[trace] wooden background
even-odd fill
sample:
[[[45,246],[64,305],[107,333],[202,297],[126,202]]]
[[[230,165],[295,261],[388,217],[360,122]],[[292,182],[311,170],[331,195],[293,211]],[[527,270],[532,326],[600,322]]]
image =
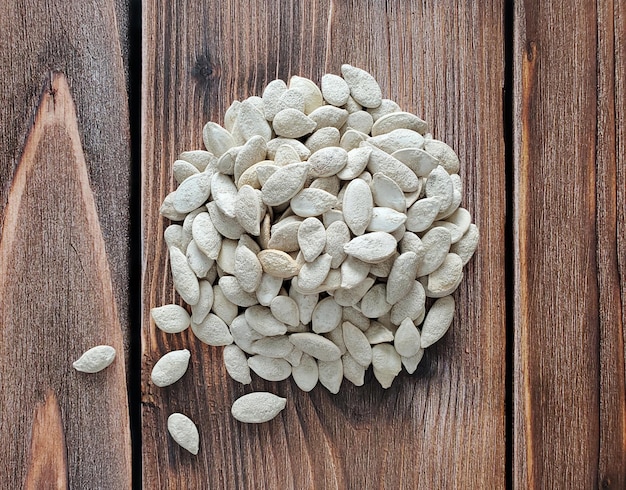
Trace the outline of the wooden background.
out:
[[[0,456],[0,488],[198,489],[215,488],[626,488],[626,398],[624,344],[626,285],[626,175],[625,156],[626,6],[617,0],[592,2],[383,0],[248,1],[118,0],[17,0],[0,5],[0,55],[3,84],[0,102],[0,437],[10,445]],[[260,93],[269,81],[298,74],[318,81],[324,72],[337,72],[344,61],[370,70],[380,82],[384,94],[432,123],[435,136],[449,143],[461,156],[464,202],[481,230],[481,243],[457,294],[457,315],[450,333],[428,352],[414,376],[401,375],[389,391],[372,382],[359,389],[345,384],[335,397],[319,386],[306,395],[291,382],[253,382],[252,389],[267,389],[288,398],[288,407],[272,422],[255,427],[233,421],[229,412],[233,399],[251,390],[230,380],[223,369],[220,349],[204,346],[189,333],[167,337],[147,321],[150,307],[179,300],[173,291],[162,234],[167,223],[157,215],[160,202],[173,187],[170,167],[178,152],[201,147],[201,128],[207,120],[219,121],[231,101]],[[147,382],[153,363],[168,350],[185,347],[192,351],[191,368],[181,382],[162,390]],[[80,353],[97,342],[118,346],[119,358],[112,368],[95,376],[78,375],[69,366]],[[167,437],[166,418],[173,411],[183,411],[199,424],[202,449],[194,458]]]

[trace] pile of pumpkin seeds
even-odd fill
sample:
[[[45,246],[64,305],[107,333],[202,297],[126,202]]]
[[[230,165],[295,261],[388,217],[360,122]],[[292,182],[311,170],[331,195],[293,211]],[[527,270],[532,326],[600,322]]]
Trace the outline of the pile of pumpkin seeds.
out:
[[[299,388],[308,392],[319,383],[332,393],[338,393],[344,378],[357,386],[364,385],[364,374],[371,364],[377,382],[387,389],[404,366],[408,373],[414,373],[426,349],[441,338],[452,324],[456,304],[452,295],[463,278],[463,268],[477,247],[478,231],[468,211],[460,206],[462,195],[458,156],[447,144],[432,137],[426,122],[383,97],[377,82],[368,72],[347,64],[341,67],[342,75],[324,74],[320,87],[307,78],[293,76],[288,83],[277,79],[268,84],[262,95],[234,102],[225,113],[223,127],[211,121],[202,130],[206,150],[184,151],[172,166],[178,188],[166,196],[159,212],[172,222],[165,231],[174,286],[191,311],[173,303],[150,310],[155,325],[166,333],[179,333],[190,326],[198,340],[213,346],[222,346],[226,370],[234,380],[248,385],[253,374],[270,381],[280,381],[292,377]],[[281,412],[286,400],[270,393],[250,393],[233,403],[232,416],[244,422],[265,422]],[[155,364],[151,379],[158,386],[167,386],[184,376],[190,357],[188,350],[169,352]],[[196,426],[182,414],[173,414],[168,425],[174,439],[192,452],[198,451]]]

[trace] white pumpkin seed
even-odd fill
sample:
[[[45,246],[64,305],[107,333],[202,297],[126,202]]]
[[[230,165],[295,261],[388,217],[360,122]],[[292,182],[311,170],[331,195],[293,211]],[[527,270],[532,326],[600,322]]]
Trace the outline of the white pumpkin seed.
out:
[[[372,174],[381,173],[392,179],[404,192],[411,192],[416,190],[419,186],[419,182],[418,178],[412,170],[403,163],[395,158],[376,147],[370,145],[370,139],[368,142],[361,144],[369,146],[371,150],[367,168]]]
[[[478,228],[473,224],[471,224],[466,232],[461,239],[450,247],[450,251],[458,255],[462,260],[463,265],[467,264],[473,255],[477,247],[479,236]]]
[[[246,100],[241,103],[233,131],[238,133],[241,137],[242,143],[244,143],[256,135],[263,137],[267,143],[271,140],[272,130],[265,117],[264,113],[259,110],[252,101]]]
[[[426,348],[433,344],[442,338],[449,328],[453,320],[455,307],[455,302],[453,296],[446,296],[435,301],[429,310],[425,318],[421,334],[421,347]]]
[[[393,346],[386,343],[373,345],[372,352],[372,362],[374,375],[383,388],[387,389],[391,386],[396,376],[400,373],[402,366],[400,357]]]
[[[320,335],[310,332],[304,332],[302,333],[294,333],[290,335],[290,341],[299,349],[305,353],[319,360],[326,361],[331,361],[339,359],[341,356],[341,351],[332,341]]]
[[[342,77],[332,74],[325,74],[321,80],[321,91],[324,99],[330,104],[337,106],[343,106],[347,102],[350,95],[350,89],[347,83]]]
[[[204,320],[211,310],[213,306],[214,296],[213,287],[211,281],[203,280],[198,282],[200,291],[199,300],[197,304],[191,307],[192,314],[190,319],[195,323],[200,323]]]
[[[304,110],[305,114],[310,115],[314,110],[323,105],[323,99],[321,91],[314,82],[307,78],[296,76],[292,76],[289,83],[289,88],[300,92],[304,96],[305,104]]]
[[[300,323],[299,312],[297,303],[293,299],[287,296],[281,295],[273,298],[270,304],[270,309],[273,316],[278,320],[284,323],[288,326],[297,327]]]
[[[203,205],[209,197],[211,192],[211,176],[203,172],[204,173],[198,173],[189,177],[183,181],[176,191],[173,197],[173,206],[177,213],[188,213]]]
[[[363,235],[372,218],[373,208],[373,197],[369,186],[363,179],[355,179],[348,184],[344,193],[342,209],[344,220],[354,235]]]
[[[424,148],[429,154],[438,159],[439,162],[449,174],[454,174],[458,173],[460,165],[458,157],[452,148],[444,142],[434,139],[430,139],[424,143]]]
[[[292,108],[285,108],[276,114],[273,121],[273,128],[278,136],[289,138],[299,138],[311,133],[315,130],[317,125],[316,122],[299,110]]]
[[[203,129],[203,139],[205,146],[209,152],[219,158],[223,154],[229,149],[235,145],[233,138],[230,132],[213,122],[208,122]]]
[[[366,368],[371,364],[372,358],[372,350],[369,342],[364,332],[350,322],[343,322],[342,326],[344,342],[349,353],[355,361],[365,368]]]
[[[191,328],[195,336],[204,343],[214,346],[223,346],[231,344],[233,342],[233,338],[226,323],[219,317],[213,313],[208,313],[204,319],[199,324],[192,321]]]
[[[261,189],[264,203],[270,206],[276,206],[289,201],[301,190],[305,183],[310,164],[306,163],[294,163],[281,168],[272,175],[266,182]]]
[[[400,149],[407,148],[422,148],[424,144],[424,137],[417,132],[407,129],[397,129],[388,133],[377,136],[374,136],[368,139],[368,143],[389,154],[391,154]]]
[[[392,100],[388,99],[382,99],[381,103],[378,107],[372,108],[367,108],[368,112],[372,115],[374,121],[377,121],[381,117],[388,114],[401,111],[401,109],[397,103]]]
[[[337,202],[337,197],[336,197],[329,193],[320,189],[309,188],[305,188],[293,197],[290,202],[291,208],[295,214],[304,218],[321,216],[325,212],[332,208]]]
[[[278,79],[270,82],[264,89],[262,98],[263,100],[264,113],[265,117],[268,121],[272,121],[275,115],[279,112],[281,107],[280,102],[280,97],[287,89],[286,83],[282,80]]]
[[[354,238],[344,246],[344,251],[348,254],[368,263],[374,263],[381,262],[390,257],[395,253],[397,244],[395,238],[389,234],[384,232],[371,232]]]
[[[278,358],[272,358],[259,355],[252,355],[248,360],[248,364],[251,370],[255,372],[260,377],[268,381],[281,381],[288,378],[291,374],[292,367],[286,360]]]
[[[190,352],[186,349],[168,352],[158,360],[153,367],[151,374],[151,379],[154,384],[159,387],[164,387],[172,384],[179,380],[184,375],[187,370],[190,358]]]
[[[419,331],[415,326],[413,322],[410,318],[405,318],[401,323],[395,334],[394,341],[394,346],[399,355],[403,357],[412,357],[421,349],[420,340],[420,335]]]
[[[282,278],[276,277],[266,273],[263,273],[258,287],[256,291],[256,295],[259,302],[262,306],[269,306],[271,302],[278,294],[283,283]]]
[[[292,376],[296,384],[302,391],[309,392],[316,386],[319,378],[319,374],[317,362],[314,358],[304,352],[301,357],[300,362],[297,366],[293,366],[292,371]]]
[[[297,238],[299,247],[303,254],[304,258],[307,262],[311,262],[317,258],[325,248],[327,243],[327,237],[325,228],[321,221],[313,217],[309,217],[304,220],[298,229]]]
[[[99,345],[89,349],[80,356],[71,366],[78,371],[88,373],[96,373],[101,371],[110,365],[114,360],[116,355],[116,351],[113,347],[106,345]]]
[[[306,325],[311,322],[314,309],[318,302],[319,296],[317,293],[311,294],[304,294],[299,292],[292,288],[289,292],[289,296],[295,301],[298,306],[300,317],[300,322]]]
[[[342,319],[342,307],[331,297],[327,297],[318,302],[313,310],[312,317],[312,331],[318,334],[330,332],[339,326]]]
[[[284,335],[287,331],[287,326],[272,315],[270,308],[258,305],[246,309],[244,316],[250,327],[257,331],[262,335],[267,336]]]
[[[334,127],[324,127],[317,130],[310,135],[305,142],[305,146],[313,153],[323,148],[332,147],[338,147],[340,144],[341,135],[339,130]]]
[[[378,318],[391,310],[392,306],[386,300],[387,293],[386,290],[386,284],[376,284],[368,290],[361,300],[361,311],[367,318]]]
[[[199,173],[199,170],[192,164],[184,160],[176,160],[173,165],[172,170],[173,175],[176,181],[180,184],[189,177]]]
[[[402,148],[392,153],[392,156],[402,162],[409,168],[419,177],[427,177],[433,169],[435,169],[439,164],[439,160],[438,160],[424,150],[419,148]]]
[[[396,258],[389,274],[387,283],[386,300],[389,304],[394,305],[408,293],[417,276],[417,270],[419,263],[418,256],[413,252],[409,251],[401,254]]]
[[[346,110],[330,105],[326,105],[318,108],[309,114],[309,116],[316,124],[316,130],[326,127],[332,127],[339,129],[344,125],[349,115]]]
[[[195,456],[199,450],[199,434],[196,426],[191,419],[180,413],[173,413],[168,417],[167,424],[168,430],[175,442]]]
[[[252,345],[254,341],[261,339],[263,335],[251,328],[246,320],[244,315],[240,315],[234,317],[230,323],[230,330],[234,343],[245,352],[249,354],[254,354],[252,351]],[[246,363],[247,365],[247,358]]]
[[[380,106],[382,101],[382,93],[380,87],[372,75],[361,69],[348,64],[341,65],[341,71],[344,78],[350,89],[350,94],[354,100],[364,107],[373,108]]]
[[[398,111],[393,113],[387,114],[377,119],[376,122],[371,129],[372,136],[377,136],[389,133],[397,129],[408,129],[419,133],[423,135],[429,131],[428,125],[426,122],[415,115],[407,112]]]
[[[410,357],[401,357],[403,366],[404,366],[408,374],[413,374],[416,370],[419,364],[423,357],[424,353],[424,349],[420,347],[420,348],[416,354]]]
[[[341,358],[331,361],[324,361],[318,360],[319,382],[333,394],[338,394],[343,378],[343,366]]]
[[[280,359],[285,358],[294,349],[294,345],[289,341],[289,337],[286,335],[280,335],[278,336],[264,337],[252,343],[251,350],[256,354],[271,358]]]
[[[453,253],[448,253],[441,265],[434,271],[428,275],[427,290],[429,297],[442,297],[451,294],[455,291],[459,284],[463,275],[462,270],[463,265],[462,260],[459,256]]]
[[[180,333],[189,327],[191,320],[190,316],[186,310],[182,306],[175,304],[170,304],[150,309],[151,316],[157,327],[164,332],[169,333]]]
[[[171,270],[174,286],[176,290],[184,301],[190,305],[195,305],[199,299],[199,289],[198,278],[188,264],[186,256],[178,248],[172,247],[169,252]]]
[[[286,406],[286,399],[267,392],[253,392],[239,398],[232,404],[231,413],[234,418],[245,423],[261,423],[266,422],[276,417]]]
[[[356,146],[348,151],[348,159],[345,167],[336,174],[341,180],[351,180],[356,178],[363,173],[368,164],[372,148],[367,146],[361,147]]]
[[[386,207],[373,207],[371,219],[366,229],[368,231],[380,231],[390,233],[394,232],[403,225],[407,218],[405,214]]]
[[[227,324],[230,325],[233,320],[238,314],[238,307],[227,299],[218,283],[213,286],[213,293],[214,297],[212,311]]]
[[[298,274],[298,284],[302,290],[314,290],[322,283],[329,273],[332,259],[331,255],[324,254],[314,260],[314,261],[305,263],[301,268]]]
[[[391,342],[394,340],[394,333],[381,323],[377,321],[371,321],[370,326],[364,333],[369,343],[372,345]]]
[[[432,198],[419,199],[408,209],[407,214],[406,226],[408,230],[415,232],[421,232],[427,230],[433,223],[439,211],[441,202],[438,197],[430,197]]]
[[[258,287],[260,283],[263,271],[256,254],[246,247],[244,246],[238,246],[235,253],[235,261],[234,274],[242,288],[245,292],[254,293]]]
[[[391,322],[395,325],[400,325],[405,318],[409,318],[419,324],[418,319],[424,310],[426,297],[424,289],[422,285],[419,281],[414,281],[411,288],[405,296],[392,306],[390,313],[391,313]]]
[[[417,277],[428,275],[439,267],[446,257],[449,251],[451,238],[450,233],[447,229],[440,227],[436,227],[429,230],[422,238],[422,242],[425,252],[424,256],[418,267]]]

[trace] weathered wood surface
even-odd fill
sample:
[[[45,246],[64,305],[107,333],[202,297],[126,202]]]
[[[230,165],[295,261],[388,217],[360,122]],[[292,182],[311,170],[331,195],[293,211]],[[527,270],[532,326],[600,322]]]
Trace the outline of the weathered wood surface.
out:
[[[332,2],[198,2],[153,0],[143,5],[143,132],[142,136],[144,265],[143,342],[143,482],[145,488],[501,488],[505,482],[505,338],[504,239],[505,181],[502,106],[503,68],[503,6],[497,1],[477,8],[466,2],[400,1]],[[299,391],[293,382],[267,383],[255,378],[251,387],[242,387],[228,378],[222,363],[221,349],[206,347],[189,332],[172,336],[158,332],[149,320],[149,308],[179,300],[173,291],[162,232],[168,223],[157,214],[161,200],[174,188],[171,165],[180,151],[201,148],[201,129],[206,120],[220,121],[231,100],[261,93],[268,81],[297,74],[319,81],[324,72],[338,73],[342,61],[369,69],[379,80],[385,94],[432,123],[435,135],[451,144],[461,156],[465,206],[471,211],[482,233],[480,250],[469,266],[458,294],[457,318],[448,336],[428,352],[415,376],[401,376],[389,391],[382,390],[373,379],[360,389],[346,383],[335,397],[319,386],[308,395]],[[240,424],[229,415],[233,399],[250,390],[269,390],[288,398],[288,406],[277,419],[259,426]],[[192,353],[190,369],[181,381],[162,390],[149,382],[150,369],[162,353],[187,346]],[[177,446],[167,435],[166,422],[169,413],[181,411],[198,423],[201,439],[199,456],[193,456]]]
[[[125,367],[125,347],[128,336],[128,226],[130,154],[125,72],[117,29],[116,12],[126,15],[125,2],[99,2],[32,1],[4,2],[0,8],[0,52],[3,86],[0,96],[0,292],[0,438],[9,445],[0,457],[0,488],[130,488],[131,479],[131,453]],[[120,356],[106,372],[90,376],[76,372],[70,365],[85,350],[103,342],[114,346]]]
[[[515,359],[513,478],[516,488],[626,488],[626,410],[624,344],[626,281],[626,232],[625,228],[626,188],[624,104],[626,72],[626,8],[623,2],[599,2],[565,3],[521,1],[515,5],[515,43],[513,57],[515,72],[515,270]]]

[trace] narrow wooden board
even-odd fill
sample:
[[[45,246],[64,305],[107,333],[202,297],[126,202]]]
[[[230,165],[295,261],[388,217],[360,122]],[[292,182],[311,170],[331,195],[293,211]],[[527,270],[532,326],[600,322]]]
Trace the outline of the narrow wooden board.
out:
[[[505,485],[504,373],[505,369],[504,236],[504,149],[502,119],[503,55],[503,5],[495,1],[477,8],[466,2],[371,1],[363,2],[244,2],[229,0],[208,3],[156,0],[145,4],[143,14],[144,63],[143,82],[143,231],[144,235],[143,338],[143,481],[145,488],[497,488]],[[414,377],[402,375],[387,392],[370,379],[362,389],[346,383],[335,397],[319,386],[308,395],[299,391],[293,382],[269,383],[255,379],[250,387],[242,387],[228,378],[222,363],[221,349],[206,347],[189,332],[169,336],[158,331],[149,319],[149,308],[180,300],[173,292],[163,234],[168,222],[158,215],[159,204],[174,187],[171,165],[179,152],[202,147],[201,130],[206,120],[223,121],[223,113],[233,99],[259,94],[269,81],[297,74],[318,81],[324,72],[338,73],[342,61],[369,69],[380,81],[384,94],[432,122],[435,136],[450,143],[460,154],[465,195],[463,203],[472,213],[482,232],[480,250],[468,267],[458,297],[457,317],[449,335],[429,351]],[[288,398],[287,408],[273,421],[260,425],[242,425],[230,417],[230,406],[236,397],[252,390],[268,390]],[[162,390],[149,382],[151,368],[164,352],[187,347],[192,351],[191,366],[181,381]],[[183,412],[198,424],[201,438],[200,452],[196,457],[179,448],[167,434],[166,421],[171,412]]]
[[[0,455],[0,488],[129,488],[131,483],[131,453],[124,350],[128,339],[128,229],[130,157],[126,84],[115,12],[125,15],[124,1],[88,2],[4,2],[0,8],[0,59],[4,67],[0,117],[0,269],[0,408],[0,438],[11,443],[11,450]],[[87,348],[103,343],[115,346],[119,357],[105,372],[90,376],[76,372],[71,365]]]
[[[514,60],[515,72],[515,220],[516,260],[514,482],[517,488],[626,488],[626,410],[624,342],[626,283],[625,168],[624,86],[626,62],[626,11],[623,2],[581,2],[575,4],[529,1],[516,3]]]

